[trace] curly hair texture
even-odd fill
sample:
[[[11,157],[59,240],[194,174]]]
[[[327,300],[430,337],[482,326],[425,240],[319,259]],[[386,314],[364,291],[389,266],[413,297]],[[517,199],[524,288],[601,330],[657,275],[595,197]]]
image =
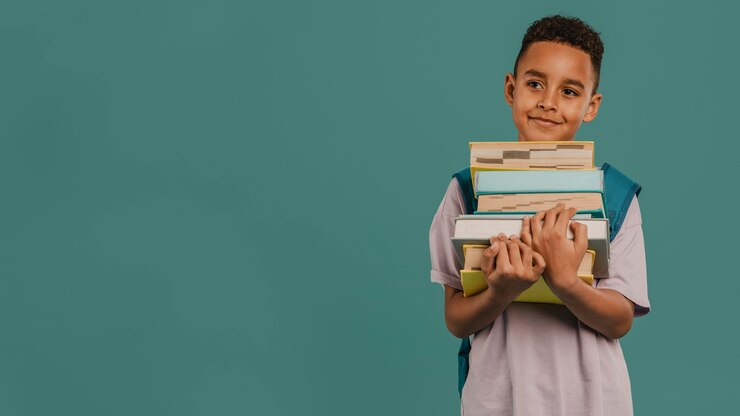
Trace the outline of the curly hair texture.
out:
[[[558,15],[553,15],[539,19],[531,24],[524,35],[521,48],[515,62],[514,73],[515,77],[519,60],[533,42],[550,41],[569,45],[583,51],[590,56],[595,75],[595,80],[593,92],[595,93],[598,87],[600,75],[600,70],[604,47],[598,32],[585,22],[577,18]]]

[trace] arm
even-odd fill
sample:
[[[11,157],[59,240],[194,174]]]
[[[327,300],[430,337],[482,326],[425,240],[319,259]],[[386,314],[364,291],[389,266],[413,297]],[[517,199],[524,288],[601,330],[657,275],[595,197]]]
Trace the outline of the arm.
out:
[[[464,297],[463,292],[445,285],[445,318],[448,329],[452,334],[460,338],[468,336],[491,324],[516,297],[538,280],[545,267],[544,258],[517,239],[508,239],[502,234],[497,237],[491,237],[491,245],[488,249],[484,250],[481,268],[488,282],[488,289],[477,295],[469,297]]]
[[[578,265],[585,252],[587,244],[587,227],[574,221],[570,225],[574,233],[574,240],[567,240],[566,235],[568,223],[577,210],[573,208],[566,210],[561,204],[554,208],[539,213],[530,219],[525,219],[522,228],[522,240],[544,256],[547,266],[543,276],[551,289],[580,321],[609,338],[620,338],[630,330],[634,315],[634,304],[617,291],[609,289],[598,289],[585,284],[577,277]]]
[[[615,339],[623,337],[631,329],[634,313],[634,304],[620,293],[611,289],[599,289],[583,283],[578,279],[579,284],[575,284],[568,288],[551,288],[553,291],[579,320],[607,337]]]
[[[445,285],[445,319],[448,330],[455,336],[459,338],[463,338],[479,331],[492,323],[511,302],[501,296],[497,296],[492,289],[488,289],[478,295],[469,297],[464,297],[463,292],[454,288]]]
[[[432,281],[440,283],[444,285],[445,319],[448,330],[454,335],[461,338],[468,336],[490,325],[518,295],[537,280],[544,269],[544,260],[529,247],[518,242],[516,246],[502,235],[491,238],[491,247],[483,252],[484,261],[481,268],[488,280],[488,289],[474,296],[464,297],[461,290],[459,271],[463,266],[457,257],[451,238],[454,233],[455,225],[454,218],[465,212],[461,191],[456,179],[452,179],[430,227],[430,249],[432,268]],[[493,270],[494,258],[496,259],[496,276]],[[517,273],[524,275],[524,279],[516,277]],[[523,263],[529,265],[529,270],[523,267]],[[507,247],[501,252],[499,257],[500,247]]]

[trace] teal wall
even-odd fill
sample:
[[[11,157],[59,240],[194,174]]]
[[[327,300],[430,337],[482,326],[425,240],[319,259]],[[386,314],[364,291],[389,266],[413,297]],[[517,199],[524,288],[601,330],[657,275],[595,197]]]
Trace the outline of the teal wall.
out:
[[[608,160],[645,186],[641,199],[647,248],[652,314],[638,320],[623,341],[638,415],[730,414],[736,402],[739,340],[737,329],[736,235],[739,72],[737,6],[668,2],[536,2],[348,1],[29,1],[11,0],[0,4],[0,415],[448,415],[457,413],[455,338],[445,330],[441,287],[429,282],[428,228],[452,173],[468,163],[468,140],[509,140],[517,137],[501,92],[505,73],[511,69],[525,28],[536,18],[556,11],[580,16],[601,31],[606,46],[601,83],[604,100],[598,120],[584,127],[577,138],[597,141],[597,162]]]

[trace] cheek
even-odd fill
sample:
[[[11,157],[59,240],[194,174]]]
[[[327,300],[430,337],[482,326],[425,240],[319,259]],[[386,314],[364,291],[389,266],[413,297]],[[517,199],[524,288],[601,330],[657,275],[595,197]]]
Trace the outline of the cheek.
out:
[[[526,115],[529,110],[530,106],[529,106],[527,101],[523,99],[522,100],[518,100],[515,104],[513,108],[516,116],[518,117],[516,118],[525,118],[526,120]]]
[[[578,102],[576,103],[569,103],[570,105],[563,106],[563,116],[567,121],[572,122],[578,122],[582,121],[588,109],[588,103]]]
[[[521,129],[526,127],[527,119],[528,119],[527,114],[527,110],[521,106],[514,108],[513,116],[514,122],[517,127]]]

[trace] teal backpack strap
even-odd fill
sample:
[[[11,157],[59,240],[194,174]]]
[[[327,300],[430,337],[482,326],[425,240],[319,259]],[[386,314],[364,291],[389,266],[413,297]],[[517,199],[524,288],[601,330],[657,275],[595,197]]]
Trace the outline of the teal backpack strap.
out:
[[[641,186],[607,163],[604,163],[602,167],[604,174],[605,200],[610,226],[610,242],[615,238],[625,218],[633,197],[639,195]],[[452,175],[458,182],[461,189],[466,210],[466,214],[473,214],[477,209],[477,201],[475,197],[469,168],[466,168]],[[458,353],[458,390],[461,395],[469,370],[469,356],[471,349],[470,337],[466,337],[461,340],[461,344]]]
[[[461,190],[466,210],[465,214],[471,214],[475,212],[477,208],[477,200],[474,194],[471,175],[469,168],[466,168],[452,175],[457,180]],[[462,338],[460,347],[458,353],[458,390],[461,396],[463,387],[467,378],[469,367],[469,356],[471,349],[470,337]]]
[[[614,239],[618,233],[626,216],[629,207],[634,197],[638,195],[641,190],[641,186],[612,166],[605,162],[601,168],[604,175],[604,179],[605,199],[610,228],[610,242]]]
[[[470,214],[474,213],[477,209],[477,200],[475,197],[473,188],[472,183],[471,173],[469,168],[466,168],[455,173],[453,176],[459,183],[465,205],[466,210],[466,214]]]

